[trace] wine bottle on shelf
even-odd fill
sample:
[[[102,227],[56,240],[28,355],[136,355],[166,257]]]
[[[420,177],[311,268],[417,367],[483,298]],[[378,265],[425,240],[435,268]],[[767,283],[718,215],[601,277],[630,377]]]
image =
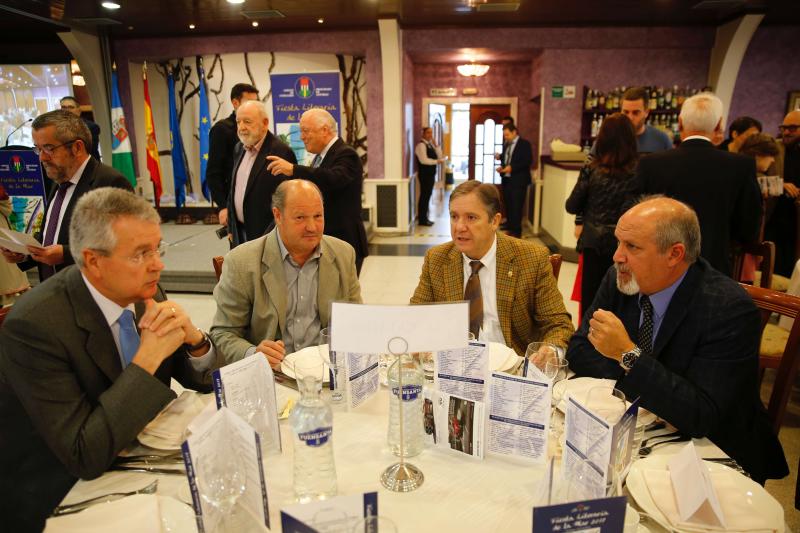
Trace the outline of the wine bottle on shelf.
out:
[[[614,95],[612,104],[611,108],[614,110],[618,110],[620,107],[620,95],[621,95],[619,87],[614,88],[613,96]]]
[[[584,106],[584,110],[588,111],[592,109],[592,99],[593,91],[594,90],[590,89],[586,92],[586,96]]]
[[[605,109],[606,97],[604,93],[600,91],[598,99],[598,106],[600,110]]]
[[[658,95],[656,90],[655,87],[653,87],[650,94],[649,107],[650,111],[658,109],[657,108],[658,100]]]
[[[665,89],[664,100],[664,108],[668,110],[671,106],[672,100],[672,89],[668,87]]]

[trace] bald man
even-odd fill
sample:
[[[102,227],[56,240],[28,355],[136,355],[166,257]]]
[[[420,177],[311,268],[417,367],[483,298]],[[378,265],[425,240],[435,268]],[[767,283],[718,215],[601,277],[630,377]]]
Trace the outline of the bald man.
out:
[[[765,239],[776,243],[776,250],[775,273],[790,277],[797,259],[796,252],[796,209],[795,204],[800,198],[800,110],[796,110],[787,114],[779,127],[782,141],[779,145],[784,156],[776,160],[777,173],[784,179],[784,194],[776,200],[774,209],[768,218],[765,228]]]
[[[629,210],[619,219],[615,233],[619,243],[614,258],[615,265],[608,272],[590,308],[586,311],[581,327],[570,341],[567,352],[569,366],[577,375],[618,380],[616,386],[631,400],[640,397],[640,405],[673,425],[685,435],[695,438],[707,437],[735,460],[759,482],[788,475],[788,469],[781,445],[773,431],[758,395],[758,352],[761,328],[758,309],[747,294],[736,282],[713,269],[705,259],[700,258],[700,228],[695,211],[679,201],[659,196],[646,199]]]

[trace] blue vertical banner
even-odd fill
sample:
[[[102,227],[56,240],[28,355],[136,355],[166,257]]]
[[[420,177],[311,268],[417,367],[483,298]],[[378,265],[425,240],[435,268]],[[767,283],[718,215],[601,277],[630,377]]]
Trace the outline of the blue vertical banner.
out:
[[[179,210],[185,203],[185,188],[188,178],[184,157],[183,146],[177,112],[175,97],[175,89],[174,78],[172,72],[168,66],[168,88],[171,155],[174,180],[175,200],[175,205]]]
[[[12,211],[8,216],[11,229],[24,233],[33,234],[41,229],[45,211],[45,188],[42,170],[38,156],[31,150],[0,150],[0,185],[10,197]]]
[[[209,139],[211,124],[204,72],[202,65],[199,69],[199,136],[200,158],[200,173],[201,187],[203,195],[207,200],[210,200],[210,193],[206,177],[206,172],[209,154]]]
[[[322,108],[328,111],[333,116],[337,123],[339,131],[339,136],[342,136],[341,115],[341,95],[340,72],[328,72],[293,74],[274,74],[270,76],[273,106],[273,114],[275,134],[290,146],[296,155],[298,162],[311,164],[300,136],[299,121],[302,113],[312,108]]]

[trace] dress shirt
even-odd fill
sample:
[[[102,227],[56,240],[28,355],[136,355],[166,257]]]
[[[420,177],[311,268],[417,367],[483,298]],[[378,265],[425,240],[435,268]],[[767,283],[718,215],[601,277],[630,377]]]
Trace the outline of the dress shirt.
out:
[[[334,136],[319,154],[314,154],[319,156],[319,163],[321,164],[332,145],[338,140],[339,136]],[[312,166],[312,164],[314,157],[312,157],[310,163],[309,161],[308,166]]]
[[[415,149],[415,154],[419,160],[420,164],[427,165],[437,165],[438,161],[434,159],[430,159],[427,154],[427,147],[432,147],[436,153],[438,159],[442,159],[442,152],[440,147],[430,144],[426,141],[422,141],[418,143]]]
[[[117,348],[120,361],[123,369],[127,366],[123,356],[120,341],[120,327],[118,320],[124,310],[131,310],[135,314],[135,305],[131,304],[123,308],[105,296],[97,290],[82,273],[83,280],[87,287],[91,295],[103,314],[111,331],[115,344]],[[210,343],[208,353],[198,357],[187,356],[191,364],[195,371],[203,371],[210,368],[215,356],[215,351],[213,343]]]
[[[506,152],[503,158],[503,166],[510,166],[510,162],[512,158],[515,147],[519,139],[519,135],[518,135],[508,144]],[[503,175],[509,177],[512,174],[509,172]]]
[[[65,212],[81,178],[82,174],[88,163],[90,158],[88,156],[69,180],[68,181],[73,185],[66,190],[61,210],[58,214],[58,222],[55,230],[54,239],[52,244],[56,244],[58,241],[58,237]],[[41,228],[47,228],[47,221],[49,221],[52,214],[53,201],[48,207],[47,218]]]
[[[286,326],[283,338],[286,354],[293,353],[303,348],[319,344],[320,323],[318,303],[319,270],[320,246],[317,247],[311,256],[301,267],[294,261],[282,241],[280,233],[276,228],[279,247],[283,263],[287,292],[287,305]]]
[[[682,140],[681,142],[685,142],[689,140],[696,139],[704,140],[710,142],[711,142],[711,139],[706,136],[702,135],[691,135]]]
[[[685,271],[672,285],[658,292],[648,295],[653,308],[653,329],[652,346],[655,346],[658,332],[665,313],[674,294],[686,275]],[[644,318],[640,303],[640,309],[639,326],[641,327]],[[641,301],[641,292],[638,300]]]
[[[496,263],[497,241],[495,236],[491,247],[483,257],[479,259],[483,266],[478,273],[483,303],[483,323],[477,340],[493,342],[506,343],[501,329],[497,307],[496,282]],[[464,277],[464,290],[472,271],[470,264],[471,259],[462,253]]]
[[[249,178],[251,172],[257,157],[266,137],[266,135],[255,145],[249,148],[245,146],[245,152],[240,163],[235,176],[234,193],[234,205],[236,212],[236,217],[239,222],[244,223],[244,210],[243,203]],[[269,205],[264,207],[268,209]]]

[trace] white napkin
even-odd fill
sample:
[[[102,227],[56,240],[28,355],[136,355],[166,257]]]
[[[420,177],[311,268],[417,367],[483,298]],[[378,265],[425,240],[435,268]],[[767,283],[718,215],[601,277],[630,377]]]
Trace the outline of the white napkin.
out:
[[[179,448],[184,438],[184,432],[189,424],[203,409],[209,399],[193,391],[184,391],[178,398],[174,400],[164,409],[143,429],[139,436],[140,442],[147,445],[155,439],[159,444]]]
[[[784,517],[765,516],[752,506],[745,491],[736,485],[734,477],[740,474],[730,471],[714,471],[710,473],[712,482],[724,514],[728,529],[704,525],[681,522],[671,480],[669,470],[643,469],[642,473],[644,480],[652,499],[659,510],[669,522],[671,526],[682,531],[700,532],[723,531],[730,531],[754,533],[759,532],[777,532]]]
[[[98,504],[78,513],[47,519],[45,533],[105,533],[112,531],[116,533],[161,533],[161,519],[158,500],[158,496],[154,494],[138,494],[107,503]]]

